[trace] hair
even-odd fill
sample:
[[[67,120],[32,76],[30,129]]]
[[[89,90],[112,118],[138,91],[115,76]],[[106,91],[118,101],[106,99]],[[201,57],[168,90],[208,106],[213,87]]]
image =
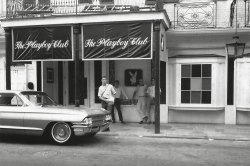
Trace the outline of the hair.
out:
[[[27,86],[30,90],[34,90],[34,84],[32,82],[28,82]]]
[[[102,76],[102,79],[107,79],[107,77],[106,76]]]
[[[115,80],[114,84],[115,83],[118,83],[119,85],[119,80]]]

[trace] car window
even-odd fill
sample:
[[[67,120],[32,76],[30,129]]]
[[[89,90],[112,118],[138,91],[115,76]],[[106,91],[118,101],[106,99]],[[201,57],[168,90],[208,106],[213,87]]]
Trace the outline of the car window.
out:
[[[14,94],[10,93],[1,93],[0,96],[0,106],[21,106],[23,105],[23,101],[21,100],[19,96],[18,96],[13,93]]]
[[[36,105],[41,105],[45,106],[50,105],[56,105],[54,101],[50,98],[49,98],[47,94],[39,92],[22,92],[22,96],[23,95],[32,103]]]

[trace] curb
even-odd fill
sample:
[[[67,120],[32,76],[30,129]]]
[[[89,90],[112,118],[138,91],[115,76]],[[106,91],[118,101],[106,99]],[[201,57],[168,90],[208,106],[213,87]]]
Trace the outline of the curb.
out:
[[[108,136],[117,136],[132,137],[149,138],[161,138],[178,139],[188,139],[192,140],[197,139],[213,141],[215,140],[224,141],[246,141],[244,142],[250,141],[250,138],[231,138],[217,137],[209,136],[211,137],[205,136],[192,136],[182,135],[178,136],[170,135],[146,135],[130,134],[122,134],[114,132],[101,132],[97,134],[99,135]]]
[[[200,139],[212,141],[215,140],[219,140],[224,141],[222,140],[229,141],[250,141],[250,139],[248,138],[223,138],[209,137],[205,136],[203,137],[187,136],[161,136],[149,135],[145,135],[140,137],[151,138],[166,138],[181,139]]]

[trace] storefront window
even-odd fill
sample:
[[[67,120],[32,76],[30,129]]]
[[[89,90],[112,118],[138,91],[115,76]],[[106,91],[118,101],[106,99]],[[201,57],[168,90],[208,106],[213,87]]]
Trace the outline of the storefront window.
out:
[[[181,103],[186,104],[211,104],[211,78],[212,74],[211,69],[211,64],[190,64],[186,65],[182,65],[181,68]]]

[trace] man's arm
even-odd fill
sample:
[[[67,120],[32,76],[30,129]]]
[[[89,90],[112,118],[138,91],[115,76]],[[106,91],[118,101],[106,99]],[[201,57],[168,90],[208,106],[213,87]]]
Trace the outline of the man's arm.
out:
[[[123,88],[121,87],[120,86],[122,94],[124,95],[127,100],[128,98]]]
[[[134,99],[136,94],[137,94],[137,93],[139,86],[137,86],[133,94],[132,99]]]

